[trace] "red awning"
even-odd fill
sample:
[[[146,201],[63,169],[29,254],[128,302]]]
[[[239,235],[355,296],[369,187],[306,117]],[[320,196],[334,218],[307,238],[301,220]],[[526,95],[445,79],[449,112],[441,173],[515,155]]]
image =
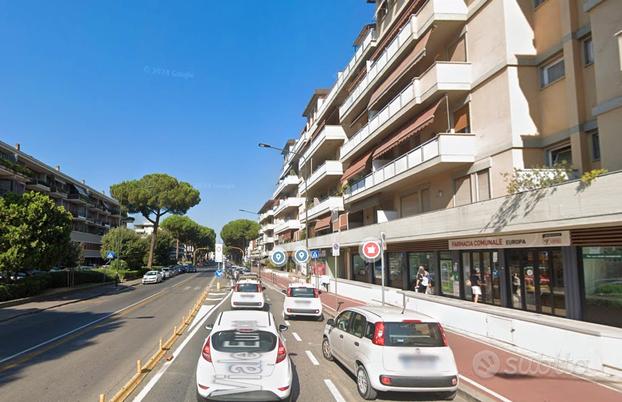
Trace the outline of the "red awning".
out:
[[[408,56],[402,60],[402,61],[371,95],[368,106],[371,108],[389,89],[403,77],[405,73],[421,59],[425,55],[427,42],[428,42],[432,29],[430,29],[421,37]]]
[[[320,219],[316,221],[315,226],[315,231],[318,231],[330,228],[331,224],[331,217],[330,215],[328,216]]]
[[[413,122],[404,126],[399,130],[388,140],[377,148],[373,153],[372,158],[376,159],[400,144],[414,134],[420,131],[434,121],[434,117],[438,107],[445,98],[443,98],[417,117]]]
[[[355,161],[346,169],[341,178],[341,182],[344,182],[365,170],[366,167],[372,156],[373,150],[371,150],[363,155],[362,157]]]

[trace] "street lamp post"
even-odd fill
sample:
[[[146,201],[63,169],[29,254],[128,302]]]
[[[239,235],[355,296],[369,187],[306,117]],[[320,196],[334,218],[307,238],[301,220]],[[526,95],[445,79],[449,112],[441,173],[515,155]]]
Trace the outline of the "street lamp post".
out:
[[[309,225],[308,218],[308,196],[307,177],[301,173],[303,178],[304,185],[305,191],[305,224],[305,248],[309,251],[308,237],[309,239],[308,226]],[[299,157],[303,157],[297,152],[291,151],[276,147],[264,143],[260,143],[257,145],[261,148],[267,148],[272,149],[288,154],[292,154]],[[307,279],[309,279],[309,276],[307,272]]]

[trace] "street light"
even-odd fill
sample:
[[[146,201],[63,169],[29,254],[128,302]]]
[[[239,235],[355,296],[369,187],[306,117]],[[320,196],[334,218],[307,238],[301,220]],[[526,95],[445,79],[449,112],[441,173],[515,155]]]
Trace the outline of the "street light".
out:
[[[244,209],[239,209],[240,212],[243,212],[255,215],[259,215],[259,212],[256,212]]]
[[[301,171],[301,174],[303,178],[305,191],[305,198],[304,196],[305,202],[305,247],[308,251],[309,247],[308,240],[309,236],[308,229],[309,224],[308,217],[308,194],[307,179],[304,174],[303,175]],[[260,143],[257,145],[261,148],[266,148],[273,149],[279,151],[284,154],[292,154],[299,157],[303,156],[297,152],[292,151],[281,148],[275,147],[269,144],[264,143]]]

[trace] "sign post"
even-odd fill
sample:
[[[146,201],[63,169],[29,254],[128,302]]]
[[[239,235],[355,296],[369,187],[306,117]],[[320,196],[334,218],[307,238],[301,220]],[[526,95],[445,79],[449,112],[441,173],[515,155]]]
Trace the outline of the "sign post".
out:
[[[367,239],[362,242],[359,247],[359,253],[363,258],[366,262],[375,263],[379,259],[381,259],[382,289],[382,305],[384,306],[385,302],[384,275],[384,267],[383,248],[381,240],[370,238],[372,239]]]
[[[381,282],[382,294],[382,306],[386,305],[385,304],[385,276],[386,278],[385,271],[385,262],[386,240],[386,236],[385,232],[381,232],[380,236],[381,246],[381,272],[382,278]]]
[[[339,308],[338,295],[338,279],[339,275],[338,262],[338,258],[336,258],[340,256],[340,244],[336,242],[335,241],[332,245],[332,254],[334,258],[335,268],[335,289],[334,289],[336,304],[335,309],[337,312]]]
[[[304,247],[300,247],[295,250],[295,251],[293,256],[296,263],[302,266],[305,266],[305,276],[308,275],[308,269],[307,264],[310,258],[310,254],[308,250]]]
[[[220,263],[223,263],[223,244],[215,244],[215,261],[216,261],[218,265],[218,269],[220,269]],[[223,265],[223,271],[224,269],[224,263]]]

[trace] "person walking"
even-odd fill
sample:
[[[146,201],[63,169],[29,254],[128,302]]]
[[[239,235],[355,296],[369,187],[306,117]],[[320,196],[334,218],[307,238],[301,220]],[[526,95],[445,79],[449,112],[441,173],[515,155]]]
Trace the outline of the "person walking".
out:
[[[118,287],[120,280],[119,275],[120,274],[116,273],[114,279],[115,284],[115,288],[119,288]]]
[[[479,298],[482,294],[481,288],[480,285],[480,278],[479,269],[475,267],[475,271],[471,271],[471,275],[470,278],[472,294],[474,303],[478,303],[479,299]]]

